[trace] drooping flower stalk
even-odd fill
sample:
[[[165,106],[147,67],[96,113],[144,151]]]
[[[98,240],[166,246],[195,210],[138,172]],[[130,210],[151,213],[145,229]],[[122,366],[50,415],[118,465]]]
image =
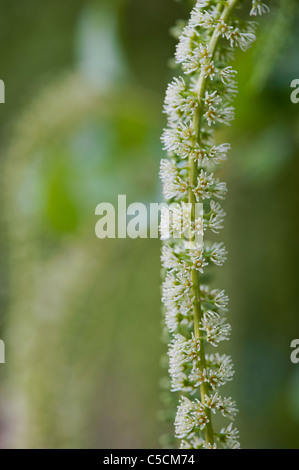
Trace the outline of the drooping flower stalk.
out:
[[[215,128],[220,124],[229,125],[234,118],[234,108],[230,105],[237,93],[236,73],[229,64],[234,56],[234,49],[239,47],[245,52],[255,39],[255,23],[242,20],[235,15],[236,7],[248,4],[249,0],[198,0],[191,13],[190,19],[181,32],[176,52],[176,61],[183,71],[183,77],[175,78],[168,88],[165,101],[165,111],[168,117],[168,126],[162,137],[164,149],[168,151],[168,158],[162,160],[160,173],[163,185],[163,193],[169,204],[168,210],[162,213],[161,228],[161,238],[164,242],[162,250],[162,263],[166,273],[163,285],[163,298],[166,324],[172,337],[169,349],[169,367],[172,389],[181,393],[175,424],[176,437],[181,440],[181,448],[239,448],[237,429],[231,424],[237,412],[235,401],[220,395],[218,389],[232,379],[234,372],[230,356],[214,352],[220,342],[230,339],[230,327],[224,315],[227,310],[228,299],[223,290],[211,289],[203,283],[206,269],[213,264],[221,267],[226,259],[226,251],[222,243],[210,243],[205,241],[205,235],[208,231],[218,234],[222,228],[225,214],[219,201],[225,198],[226,184],[215,178],[213,170],[227,158],[230,147],[229,143],[215,143]],[[217,412],[232,421],[218,432],[213,428],[212,415]],[[250,14],[255,15],[267,12],[269,8],[259,0],[252,0]],[[196,204],[202,204],[203,214],[196,210]]]

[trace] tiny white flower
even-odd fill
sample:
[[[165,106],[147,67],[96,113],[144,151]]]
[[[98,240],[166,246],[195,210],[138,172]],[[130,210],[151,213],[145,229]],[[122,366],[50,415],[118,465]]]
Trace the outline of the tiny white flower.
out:
[[[198,102],[195,94],[189,91],[183,78],[179,77],[174,79],[168,86],[166,94],[164,107],[164,111],[168,116],[168,122],[171,127],[176,127],[177,123],[184,117],[191,117],[198,105]]]
[[[227,38],[230,31],[231,31],[232,27],[227,24],[222,20],[224,19],[218,19],[216,25],[216,32],[217,36],[220,36],[224,38]]]
[[[225,248],[223,243],[215,243],[209,247],[208,243],[205,247],[205,256],[218,266],[222,266],[225,262],[227,258],[227,252]]]
[[[201,165],[205,164],[208,160],[208,156],[205,149],[200,147],[198,143],[197,142],[193,148],[192,148],[190,156],[192,156],[193,160]]]
[[[237,28],[230,32],[230,33],[228,37],[230,41],[231,47],[237,46],[241,48],[245,52],[249,47],[256,39],[256,38],[255,34],[251,33],[243,33]]]
[[[198,47],[196,48],[194,52],[195,56],[201,64],[204,63],[210,59],[211,57],[210,50],[209,52],[208,46],[204,45],[200,43]]]
[[[263,3],[259,0],[252,0],[252,7],[250,13],[251,16],[261,15],[269,12],[270,10],[268,6],[264,3]]]
[[[217,164],[222,162],[226,160],[227,159],[227,155],[231,148],[230,144],[224,143],[226,144],[221,144],[217,146],[213,146],[210,150],[209,155],[209,159],[213,160],[213,162]]]
[[[210,93],[207,91],[206,90],[204,101],[206,107],[211,107],[211,106],[215,107],[220,105],[221,103],[221,99],[219,95],[217,90],[213,91],[215,92]]]
[[[219,398],[218,409],[224,417],[226,417],[233,420],[234,418],[238,412],[238,410],[234,401],[232,401],[230,397],[228,398],[223,398],[220,400]]]
[[[216,123],[218,119],[217,111],[214,106],[210,106],[209,108],[204,115],[207,121],[209,126]]]
[[[213,14],[212,14],[206,10],[203,12],[200,11],[195,8],[192,13],[191,16],[190,25],[193,26],[199,26],[206,29],[209,29],[214,26],[215,22],[215,18]]]
[[[215,68],[214,63],[213,61],[209,61],[209,62],[203,65],[202,66],[202,73],[204,78],[205,78],[209,77],[212,81],[215,76]]]
[[[178,199],[187,193],[188,185],[183,179],[179,177],[178,170],[174,162],[170,160],[162,159],[160,167],[160,177],[162,181],[163,193],[166,199],[170,199],[174,198]]]
[[[220,72],[220,76],[223,83],[227,85],[229,85],[234,79],[237,73],[235,70],[233,70],[231,66],[230,66],[223,68]]]
[[[204,256],[204,250],[202,246],[197,244],[190,250],[190,258],[193,268],[202,273],[203,273],[203,268],[208,265],[208,263]]]
[[[175,57],[178,64],[182,64],[186,62],[192,58],[193,50],[196,46],[196,39],[198,35],[194,28],[189,25],[187,25],[184,29],[180,38],[178,45],[177,45]]]
[[[217,179],[215,179],[213,173],[209,174],[203,170],[201,170],[200,174],[197,179],[197,186],[193,190],[197,201],[212,198],[210,197],[214,196],[220,199],[223,199],[225,194],[227,190],[226,188],[226,184],[221,182]]]
[[[204,313],[203,318],[201,322],[201,330],[205,332],[207,341],[213,346],[217,346],[221,342],[229,339],[231,330],[231,326],[227,323],[225,323],[226,320],[218,314],[212,311],[208,311]]]
[[[162,247],[161,261],[163,266],[167,269],[171,270],[175,270],[180,269],[180,261],[178,257],[175,254],[174,250],[167,244]]]
[[[223,441],[224,441],[224,445],[229,449],[237,449],[241,446],[240,445],[238,441],[239,437],[239,431],[235,428],[232,427],[232,423],[231,422],[227,428],[222,428],[220,432],[222,442]]]

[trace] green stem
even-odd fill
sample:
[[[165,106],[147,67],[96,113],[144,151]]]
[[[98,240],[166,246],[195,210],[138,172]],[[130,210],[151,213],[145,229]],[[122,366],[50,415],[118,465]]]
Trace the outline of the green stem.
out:
[[[193,121],[193,128],[195,132],[194,138],[194,145],[196,142],[200,143],[200,135],[201,123],[203,114],[202,109],[202,101],[204,98],[209,78],[202,72],[199,77],[198,83],[196,89],[199,104],[195,111]],[[198,271],[193,269],[191,274],[192,282],[192,290],[195,301],[193,306],[194,322],[194,332],[196,339],[201,337],[199,327],[203,314],[199,298],[200,292],[200,285]],[[191,220],[195,221],[195,209],[196,199],[192,189],[197,186],[198,168],[197,163],[190,154],[189,161],[189,179],[188,202],[192,204]],[[219,5],[218,10],[221,18],[225,23],[240,0],[229,0],[222,12],[222,4]],[[206,441],[213,446],[214,443],[214,432],[211,420],[211,413],[209,409],[205,409],[209,421],[204,429]],[[208,47],[212,60],[214,56],[219,39],[216,29],[212,35]],[[200,366],[202,370],[206,368],[206,363],[204,347],[204,340],[200,339]],[[203,383],[200,388],[201,400],[203,400],[205,395],[209,395],[209,387],[207,383]]]

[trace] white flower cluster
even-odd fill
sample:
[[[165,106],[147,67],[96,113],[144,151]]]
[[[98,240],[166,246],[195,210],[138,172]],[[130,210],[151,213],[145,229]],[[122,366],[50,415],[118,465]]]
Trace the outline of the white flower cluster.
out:
[[[172,391],[181,393],[175,424],[176,437],[181,440],[181,448],[205,449],[222,448],[239,448],[238,431],[230,424],[219,432],[214,431],[211,417],[217,412],[232,421],[237,412],[235,403],[229,398],[223,398],[217,390],[233,378],[233,365],[230,357],[214,351],[221,342],[229,339],[231,329],[225,318],[227,310],[228,298],[223,291],[210,288],[201,281],[210,265],[223,266],[227,254],[223,243],[194,242],[194,235],[205,236],[207,231],[218,234],[222,228],[225,214],[220,202],[226,195],[226,184],[213,175],[218,165],[225,161],[230,150],[230,144],[215,142],[214,129],[220,125],[229,125],[234,118],[234,109],[231,104],[237,93],[236,73],[228,63],[234,58],[234,48],[248,49],[255,39],[255,23],[238,19],[233,9],[239,4],[238,0],[217,1],[213,0],[197,0],[188,23],[182,28],[175,56],[176,62],[182,71],[182,75],[172,81],[167,88],[164,111],[167,115],[167,126],[162,137],[164,148],[168,153],[167,158],[162,159],[160,174],[165,198],[169,204],[169,210],[162,211],[160,231],[164,244],[161,257],[165,275],[162,292],[167,329],[172,337],[169,348],[169,367]],[[252,0],[250,15],[259,15],[268,11],[268,7],[259,0]],[[198,214],[194,209],[196,203],[202,204],[203,213]]]

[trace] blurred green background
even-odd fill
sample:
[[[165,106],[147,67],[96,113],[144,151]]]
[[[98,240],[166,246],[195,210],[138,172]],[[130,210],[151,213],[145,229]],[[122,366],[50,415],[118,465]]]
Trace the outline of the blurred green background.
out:
[[[168,32],[178,18],[187,18],[190,3],[170,0],[51,0],[0,0],[0,75],[6,85],[6,104],[0,106],[1,190],[0,336],[6,343],[6,364],[0,366],[0,448],[154,448],[167,442],[160,437],[171,425],[161,423],[157,418],[165,406],[160,384],[165,374],[160,359],[165,350],[161,337],[159,240],[98,240],[94,235],[96,205],[101,202],[117,202],[117,194],[127,194],[128,201],[155,202],[162,200],[158,172],[162,153],[159,139],[165,120],[161,112],[167,83],[175,72],[168,67],[176,44]],[[236,67],[239,72],[240,92],[236,101],[237,117],[232,127],[221,131],[223,140],[232,142],[233,153],[221,176],[228,181],[229,196],[224,206],[228,214],[225,231],[221,234],[230,254],[226,267],[217,270],[215,285],[226,289],[231,299],[230,318],[233,328],[232,340],[225,349],[232,354],[236,365],[236,376],[228,391],[237,399],[240,411],[237,419],[243,448],[299,448],[299,366],[290,362],[290,340],[299,337],[298,267],[299,161],[299,107],[290,102],[290,82],[299,76],[298,45],[298,2],[294,0],[271,0],[271,14],[262,19],[258,42],[249,52],[238,54]]]

